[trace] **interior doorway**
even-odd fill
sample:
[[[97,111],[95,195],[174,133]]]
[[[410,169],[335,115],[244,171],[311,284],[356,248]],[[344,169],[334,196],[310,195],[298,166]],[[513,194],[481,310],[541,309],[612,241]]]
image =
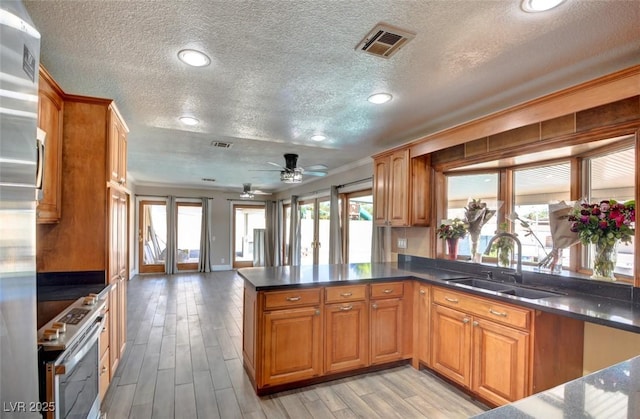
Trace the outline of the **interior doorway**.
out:
[[[166,246],[167,236],[167,223],[166,202],[162,201],[154,201],[144,200],[139,202],[139,228],[138,232],[139,252],[139,262],[138,264],[140,273],[165,273]]]
[[[233,260],[232,264],[234,268],[252,267],[256,258],[260,259],[260,254],[263,250],[263,244],[265,224],[265,210],[263,205],[233,204],[233,249],[232,256]]]

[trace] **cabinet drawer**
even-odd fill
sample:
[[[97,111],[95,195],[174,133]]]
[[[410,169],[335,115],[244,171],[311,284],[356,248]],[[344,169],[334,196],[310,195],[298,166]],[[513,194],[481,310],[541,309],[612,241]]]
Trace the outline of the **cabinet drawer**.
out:
[[[397,298],[403,296],[403,282],[387,282],[381,283],[371,284],[371,298],[390,298],[392,297]]]
[[[360,285],[353,285],[341,286],[327,287],[325,290],[325,303],[336,303],[352,301],[358,301],[366,299],[366,289],[367,285],[364,284]]]
[[[321,300],[321,291],[318,287],[311,289],[305,289],[281,291],[270,291],[264,293],[264,309],[267,310],[283,308],[306,306],[319,305]]]
[[[109,356],[109,352],[108,348],[100,360],[99,371],[99,393],[100,401],[104,400],[104,397],[110,383],[110,372],[109,370],[110,366]]]
[[[109,347],[109,319],[108,317],[109,313],[107,312],[104,317],[104,323],[102,331],[99,337],[99,343],[100,347],[99,352],[99,356],[103,356]]]
[[[496,322],[524,329],[529,329],[531,324],[531,311],[499,302],[489,299],[477,297],[441,288],[433,288],[433,302],[437,304],[464,311],[470,314],[490,319]]]

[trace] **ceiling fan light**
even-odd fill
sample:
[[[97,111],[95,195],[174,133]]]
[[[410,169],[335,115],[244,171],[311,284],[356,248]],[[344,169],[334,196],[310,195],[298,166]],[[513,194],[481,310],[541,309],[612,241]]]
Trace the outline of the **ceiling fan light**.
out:
[[[379,93],[369,96],[367,100],[371,103],[376,104],[383,104],[390,101],[392,99],[392,95],[388,93]]]
[[[210,58],[205,54],[199,51],[191,49],[185,49],[178,52],[178,58],[183,62],[191,66],[196,67],[203,67],[209,65],[211,62]]]
[[[302,181],[302,173],[299,169],[295,169],[291,171],[281,171],[281,173],[280,178],[283,183],[301,183]]]
[[[191,126],[194,126],[199,124],[199,120],[193,117],[187,116],[183,116],[178,119],[183,123],[183,124]]]
[[[523,0],[521,7],[526,12],[533,13],[546,11],[554,8],[558,6],[566,0]]]

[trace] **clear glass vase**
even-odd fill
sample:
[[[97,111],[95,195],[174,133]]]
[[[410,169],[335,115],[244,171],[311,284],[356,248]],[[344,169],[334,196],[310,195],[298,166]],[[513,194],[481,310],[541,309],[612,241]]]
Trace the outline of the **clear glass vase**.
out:
[[[483,254],[478,251],[478,245],[480,236],[480,232],[470,232],[469,236],[470,238],[470,246],[471,258],[473,262],[477,263],[481,263],[482,261],[482,255]]]
[[[614,271],[617,260],[617,254],[618,242],[617,240],[613,242],[606,241],[598,242],[595,246],[593,258],[593,272],[591,279],[605,280],[610,281],[615,281]]]

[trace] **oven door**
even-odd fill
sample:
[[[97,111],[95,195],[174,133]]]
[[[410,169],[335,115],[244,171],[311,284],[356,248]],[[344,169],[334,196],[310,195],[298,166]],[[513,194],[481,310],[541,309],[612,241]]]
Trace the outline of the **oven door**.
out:
[[[101,321],[97,321],[91,327],[80,342],[68,351],[63,352],[55,361],[46,364],[47,400],[49,407],[53,404],[56,408],[46,413],[46,417],[52,419],[98,418],[100,403],[98,390],[99,380],[99,338],[103,325]]]

